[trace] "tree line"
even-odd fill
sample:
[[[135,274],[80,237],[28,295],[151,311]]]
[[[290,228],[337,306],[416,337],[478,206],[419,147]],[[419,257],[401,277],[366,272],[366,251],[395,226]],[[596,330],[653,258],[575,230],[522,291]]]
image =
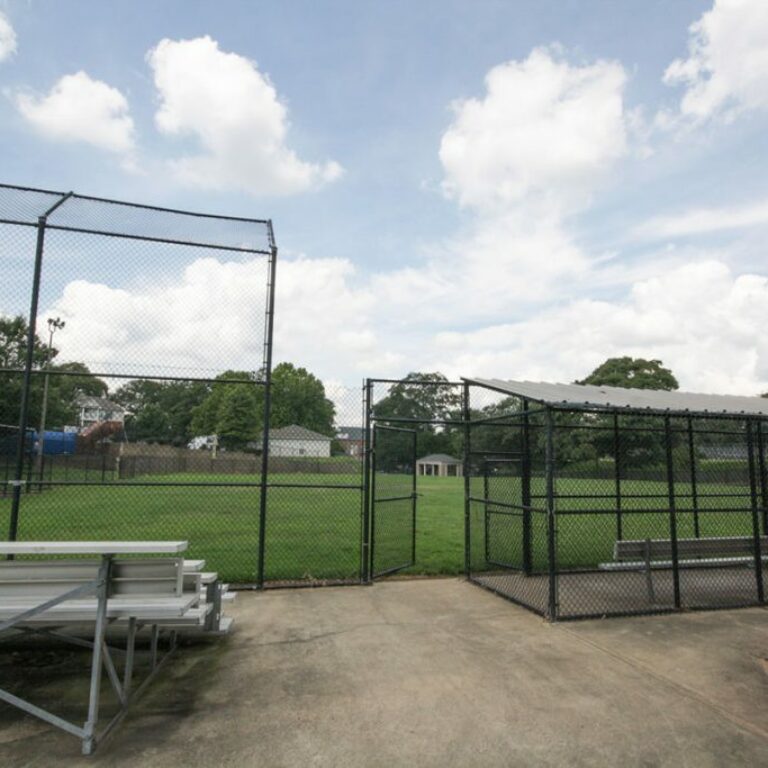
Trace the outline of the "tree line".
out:
[[[51,430],[78,423],[77,396],[82,395],[106,397],[126,410],[125,434],[129,442],[142,441],[184,446],[195,436],[217,434],[220,447],[238,451],[261,441],[263,431],[264,391],[261,372],[225,371],[214,382],[182,381],[131,380],[110,392],[106,382],[92,374],[83,362],[56,363],[59,349],[49,346],[36,334],[33,347],[33,364],[36,374],[31,379],[28,427],[37,428],[41,416],[44,382],[43,370],[49,372],[46,424]],[[326,395],[322,381],[304,368],[285,362],[277,365],[272,371],[272,396],[271,425],[276,428],[297,424],[329,437],[334,435],[335,406]],[[24,316],[0,317],[0,370],[0,398],[0,425],[12,430],[18,425],[23,379],[22,371],[26,363],[28,325]]]

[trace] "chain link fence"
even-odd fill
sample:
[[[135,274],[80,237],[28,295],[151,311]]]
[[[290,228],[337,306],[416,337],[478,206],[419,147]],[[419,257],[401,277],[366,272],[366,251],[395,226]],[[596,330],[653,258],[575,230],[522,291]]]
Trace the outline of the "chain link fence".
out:
[[[469,579],[550,618],[561,619],[756,605],[764,603],[764,568],[768,552],[766,534],[767,480],[764,418],[656,414],[543,407],[521,398],[505,397],[495,405],[473,409],[466,457],[470,474],[467,505],[470,546]]]
[[[0,286],[0,523],[10,539],[187,539],[190,557],[203,558],[227,580],[257,583],[264,579],[260,532],[266,513],[266,458],[263,447],[269,431],[272,325],[276,250],[271,221],[201,214],[57,192],[0,185],[0,252],[6,277]]]

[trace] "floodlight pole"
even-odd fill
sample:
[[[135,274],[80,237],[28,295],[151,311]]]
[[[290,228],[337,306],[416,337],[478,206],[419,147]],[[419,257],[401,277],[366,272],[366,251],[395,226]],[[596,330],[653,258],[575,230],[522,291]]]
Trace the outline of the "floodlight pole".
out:
[[[58,318],[48,318],[47,322],[49,331],[45,369],[43,396],[41,410],[40,426],[38,432],[38,469],[39,479],[42,483],[44,468],[44,440],[47,412],[49,388],[49,372],[52,354],[53,337],[56,330],[65,328],[65,322]]]

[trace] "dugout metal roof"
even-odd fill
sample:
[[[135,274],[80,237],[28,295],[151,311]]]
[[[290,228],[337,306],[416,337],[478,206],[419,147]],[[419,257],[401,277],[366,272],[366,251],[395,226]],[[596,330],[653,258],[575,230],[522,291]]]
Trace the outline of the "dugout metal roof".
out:
[[[687,414],[691,413],[736,416],[755,416],[768,417],[768,399],[754,396],[719,395],[674,391],[624,388],[619,387],[471,378],[464,378],[467,382],[557,408],[592,408],[604,410],[629,410]]]

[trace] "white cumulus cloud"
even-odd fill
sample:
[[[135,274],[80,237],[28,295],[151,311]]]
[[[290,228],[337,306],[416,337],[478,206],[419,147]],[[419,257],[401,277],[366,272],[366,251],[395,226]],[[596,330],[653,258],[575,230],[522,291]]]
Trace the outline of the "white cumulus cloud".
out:
[[[15,101],[19,112],[40,134],[51,140],[81,142],[118,154],[130,154],[135,146],[135,131],[127,100],[119,90],[102,81],[91,78],[86,72],[80,71],[74,74],[63,76],[47,94],[40,95],[26,92],[16,94]]]
[[[664,82],[670,85],[682,85],[685,89],[680,105],[680,114],[697,122],[718,115],[729,121],[739,113],[748,110],[768,108],[768,3],[764,0],[715,0],[713,7],[691,26],[688,47],[688,57],[674,60],[665,71]]]
[[[302,160],[286,143],[289,126],[287,109],[270,80],[260,71],[254,62],[238,54],[222,51],[215,40],[207,36],[189,40],[162,39],[147,55],[161,103],[155,118],[158,129],[169,136],[191,136],[197,140],[202,150],[199,154],[182,157],[172,161],[172,167],[180,179],[192,184],[210,188],[236,188],[255,195],[284,195],[303,191],[337,179],[343,171],[337,162],[313,163]]]
[[[657,276],[633,284],[625,296],[613,302],[582,298],[544,311],[522,321],[487,327],[467,333],[447,332],[436,336],[435,346],[442,349],[435,356],[434,365],[456,374],[517,378],[568,381],[583,377],[609,356],[627,355],[662,359],[677,374],[683,388],[690,390],[753,395],[768,389],[768,343],[762,330],[768,322],[768,277],[751,274],[736,275],[721,261],[708,260],[684,264]]]
[[[17,51],[17,40],[15,32],[8,18],[0,11],[0,62],[4,61]]]
[[[61,317],[68,324],[58,343],[64,359],[85,361],[95,370],[102,368],[118,372],[175,373],[182,375],[214,375],[226,369],[255,370],[261,367],[263,352],[264,302],[266,263],[263,257],[245,261],[230,261],[204,256],[192,259],[177,277],[129,288],[88,280],[78,280],[67,283],[58,299],[48,308],[47,315]],[[359,380],[365,371],[375,368],[380,355],[369,314],[370,297],[365,289],[354,288],[354,267],[344,259],[308,259],[303,257],[281,260],[278,270],[276,305],[275,362],[286,360],[305,365],[318,375]]]
[[[454,121],[442,137],[439,155],[445,171],[444,190],[462,205],[482,210],[507,210],[533,195],[558,204],[583,205],[596,180],[626,151],[626,133],[623,93],[626,77],[622,66],[616,62],[600,61],[585,66],[571,65],[560,56],[557,48],[536,48],[524,61],[511,61],[492,68],[485,77],[486,92],[484,97],[461,100],[454,104]]]

